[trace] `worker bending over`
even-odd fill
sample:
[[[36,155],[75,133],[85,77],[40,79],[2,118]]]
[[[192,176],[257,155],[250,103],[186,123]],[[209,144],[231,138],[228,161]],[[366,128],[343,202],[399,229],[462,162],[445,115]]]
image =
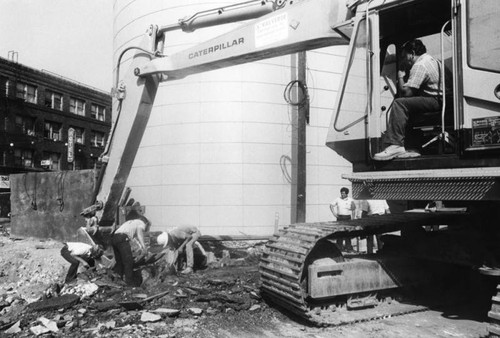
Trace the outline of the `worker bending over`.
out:
[[[66,242],[61,250],[61,256],[67,261],[71,264],[65,279],[65,283],[69,283],[76,279],[79,265],[80,263],[87,268],[95,266],[95,260],[100,258],[103,254],[103,250],[100,246],[96,245],[90,245],[85,243],[79,242]]]
[[[194,260],[193,246],[197,246],[200,250],[204,256],[206,256],[205,252],[200,244],[196,242],[200,237],[201,233],[197,227],[191,226],[179,226],[181,227],[176,227],[167,232],[161,233],[157,238],[157,243],[165,248],[168,247],[173,250],[179,250],[183,243],[186,242],[185,248],[187,264],[185,269],[180,272],[183,274],[189,274],[193,272]]]
[[[137,212],[137,211],[133,210],[127,214],[125,222],[113,233],[111,241],[114,253],[116,263],[113,270],[122,278],[125,277],[126,284],[130,286],[140,286],[142,283],[142,277],[140,273],[134,273],[133,267],[134,259],[130,242],[134,239],[136,239],[141,249],[141,254],[145,254],[147,250],[144,239],[144,233],[149,231],[150,223],[148,219]]]

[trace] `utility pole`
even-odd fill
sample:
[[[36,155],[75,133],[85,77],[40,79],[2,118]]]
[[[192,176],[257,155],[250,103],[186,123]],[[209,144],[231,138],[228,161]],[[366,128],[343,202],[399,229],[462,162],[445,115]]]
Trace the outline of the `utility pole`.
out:
[[[307,94],[306,80],[306,52],[298,52],[298,60],[297,79],[302,86],[296,86],[298,102],[302,103],[298,105],[297,128],[297,152],[296,156],[297,162],[297,171],[296,214],[296,222],[301,223],[305,222],[306,216],[306,144],[306,126],[309,121],[309,104]]]

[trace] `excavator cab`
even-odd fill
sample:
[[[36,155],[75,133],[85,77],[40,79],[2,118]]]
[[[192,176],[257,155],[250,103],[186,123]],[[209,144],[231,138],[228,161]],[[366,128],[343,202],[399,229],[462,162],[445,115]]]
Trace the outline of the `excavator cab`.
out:
[[[478,166],[497,166],[500,149],[500,78],[498,62],[500,28],[493,22],[500,12],[495,1],[416,0],[411,1],[371,1],[367,4],[358,6],[356,16],[352,21],[333,28],[350,41],[344,72],[327,140],[327,145],[352,163],[354,171],[439,169]],[[382,162],[373,160],[373,155],[385,148],[383,138],[389,119],[393,102],[399,96],[396,83],[398,70],[402,65],[401,48],[404,43],[419,38],[427,48],[427,52],[440,62],[440,86],[443,90],[441,111],[429,111],[408,123],[405,138],[405,146],[418,150],[423,156]]]

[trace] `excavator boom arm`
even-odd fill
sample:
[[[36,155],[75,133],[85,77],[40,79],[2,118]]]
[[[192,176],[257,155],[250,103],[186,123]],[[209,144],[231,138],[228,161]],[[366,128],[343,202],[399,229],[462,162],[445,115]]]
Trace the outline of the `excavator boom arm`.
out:
[[[150,115],[159,83],[165,81],[177,79],[192,74],[316,48],[346,43],[347,42],[331,28],[349,18],[349,14],[344,0],[304,0],[285,7],[284,1],[277,1],[279,7],[273,2],[263,0],[258,2],[249,1],[240,5],[229,6],[225,12],[220,10],[202,12],[178,24],[161,28],[151,25],[139,46],[135,47],[138,51],[133,58],[128,71],[121,81],[117,81],[117,85],[121,90],[119,97],[114,99],[113,107],[114,117],[113,127],[103,159],[103,167],[96,192],[95,205],[86,209],[83,214],[96,209],[100,226],[114,226],[116,212]],[[257,16],[262,16],[227,33],[209,41],[167,57],[161,55],[165,32],[175,29],[183,29],[187,31],[215,24],[219,12],[230,13],[220,17],[220,24]],[[273,12],[277,7],[281,10]]]

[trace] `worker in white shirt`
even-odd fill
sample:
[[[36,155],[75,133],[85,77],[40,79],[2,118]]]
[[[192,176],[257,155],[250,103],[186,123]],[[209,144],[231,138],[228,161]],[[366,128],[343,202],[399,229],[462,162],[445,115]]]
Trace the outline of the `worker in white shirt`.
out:
[[[353,199],[348,196],[349,192],[349,188],[344,187],[340,189],[341,196],[333,201],[330,205],[330,209],[334,216],[336,217],[337,221],[341,221],[350,220],[353,218],[353,213],[355,212],[356,206]]]
[[[363,213],[364,217],[375,217],[391,213],[389,206],[386,200],[366,200],[362,203]],[[373,253],[375,249],[379,250],[382,248],[383,244],[380,239],[380,235],[373,236],[367,236],[367,253]],[[374,236],[376,240],[376,244],[374,240]]]
[[[348,221],[354,218],[356,207],[354,200],[348,196],[349,192],[349,188],[344,187],[340,189],[341,196],[333,201],[330,205],[330,209],[334,216],[336,217],[337,221]],[[337,245],[340,250],[353,251],[352,243],[350,238],[345,239],[337,239]]]
[[[133,210],[127,214],[125,222],[113,233],[111,241],[115,258],[115,265],[113,269],[121,278],[125,277],[126,284],[130,286],[140,286],[142,283],[142,277],[140,273],[134,273],[133,267],[134,259],[130,242],[134,239],[136,239],[141,249],[141,254],[146,254],[147,250],[144,239],[144,233],[149,231],[150,223],[148,219],[137,212],[137,211]]]
[[[388,205],[386,200],[366,200],[367,212],[367,216],[375,216],[379,215],[390,214],[390,210],[389,205]]]
[[[103,250],[100,246],[96,245],[90,245],[85,243],[79,242],[66,242],[61,250],[61,254],[63,258],[71,264],[65,279],[65,283],[69,283],[76,279],[79,265],[81,263],[85,267],[95,267],[95,260],[100,258],[103,254]]]

